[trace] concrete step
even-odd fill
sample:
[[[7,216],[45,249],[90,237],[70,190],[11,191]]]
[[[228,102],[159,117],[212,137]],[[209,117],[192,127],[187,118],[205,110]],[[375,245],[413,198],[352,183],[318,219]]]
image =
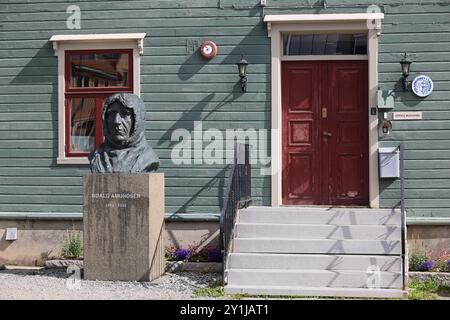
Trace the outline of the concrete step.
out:
[[[304,239],[334,239],[339,240],[348,239],[371,240],[397,240],[401,239],[401,228],[396,226],[376,225],[352,225],[348,226],[336,225],[298,224],[279,224],[257,223],[238,223],[236,226],[236,238],[257,238],[269,236],[275,238]]]
[[[399,210],[381,209],[355,208],[331,208],[327,209],[323,208],[299,207],[250,207],[239,211],[239,222],[246,223],[290,224],[318,224],[341,225],[384,225],[401,226],[401,215]]]
[[[253,286],[231,285],[227,285],[224,289],[226,293],[231,294],[269,295],[277,295],[282,296],[286,295],[293,296],[324,297],[345,297],[368,298],[401,298],[407,296],[407,292],[397,289],[378,289],[356,288],[341,288],[319,287],[303,287],[281,286]]]
[[[397,255],[401,254],[401,241],[387,240],[341,240],[319,239],[289,239],[267,238],[236,238],[234,241],[234,248],[233,252],[240,253],[293,253],[338,254],[346,254]]]
[[[243,209],[250,211],[266,211],[270,212],[274,210],[272,209],[293,212],[355,212],[353,211],[362,212],[375,212],[375,211],[388,213],[395,212],[400,212],[400,209],[384,208],[355,207],[351,207],[345,206],[346,207],[332,206],[300,206],[295,205],[291,206],[287,205],[288,206],[251,206]]]
[[[380,289],[382,288],[389,289],[402,289],[402,276],[400,272],[387,272],[385,271],[375,272],[340,270],[336,271],[324,270],[295,270],[273,269],[268,270],[260,269],[228,269],[227,274],[228,280],[227,284],[231,286],[280,286],[303,287],[319,287],[342,288],[368,288],[372,287]]]
[[[341,255],[283,254],[269,254],[247,253],[234,253],[229,256],[229,269],[278,269],[291,270],[295,269],[312,270],[359,270],[364,271],[369,269],[376,270],[383,271],[398,272],[402,272],[402,262],[400,257],[396,256],[383,256],[351,255]]]

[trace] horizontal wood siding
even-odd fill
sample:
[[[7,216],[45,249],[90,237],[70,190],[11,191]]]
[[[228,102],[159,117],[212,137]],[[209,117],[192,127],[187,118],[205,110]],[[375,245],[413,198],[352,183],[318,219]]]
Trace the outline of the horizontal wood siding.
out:
[[[197,213],[216,214],[221,208],[227,166],[223,164],[207,165],[175,165],[171,160],[172,132],[178,128],[193,130],[194,121],[202,121],[203,129],[270,129],[270,43],[262,16],[267,14],[364,12],[373,0],[326,0],[326,10],[321,1],[269,0],[266,8],[262,9],[258,0],[197,0],[125,1],[1,0],[0,9],[0,212],[82,212],[82,176],[89,172],[87,166],[56,165],[57,147],[57,60],[48,39],[55,34],[147,32],[141,59],[141,91],[148,113],[146,136],[160,157],[162,170],[166,175],[166,212],[171,213]],[[394,122],[394,138],[381,145],[395,145],[399,141],[405,141],[407,201],[410,216],[450,216],[450,4],[446,1],[427,0],[407,1],[385,0],[381,6],[386,15],[380,40],[380,85],[383,90],[396,90],[395,111],[423,111],[423,121]],[[435,92],[428,98],[420,99],[401,91],[399,59],[404,51],[411,53],[414,61],[411,78],[420,73],[427,73],[435,82]],[[262,174],[259,163],[253,166],[253,194],[256,204],[270,205],[270,176]],[[187,41],[214,40],[218,46],[218,56],[208,62],[195,53],[187,53]],[[399,181],[381,181],[381,206],[396,206],[399,196]],[[249,81],[247,94],[240,93],[236,64],[243,54],[249,62],[248,73]],[[77,3],[81,9],[81,30],[66,30],[67,6]]]
[[[405,148],[406,206],[409,217],[450,217],[450,60],[450,3],[446,1],[427,4],[421,0],[418,5],[390,6],[385,7],[386,15],[380,43],[380,52],[379,77],[381,90],[395,90],[395,111],[423,111],[423,121],[393,121],[393,141],[381,141],[380,146],[394,146],[403,140]],[[429,97],[422,99],[409,92],[404,94],[400,78],[399,62],[403,52],[408,52],[414,62],[411,67],[410,81],[420,74],[427,74],[433,79],[435,87],[433,92]],[[388,179],[380,182],[380,191],[381,205],[386,207],[398,205],[400,194],[399,183]]]

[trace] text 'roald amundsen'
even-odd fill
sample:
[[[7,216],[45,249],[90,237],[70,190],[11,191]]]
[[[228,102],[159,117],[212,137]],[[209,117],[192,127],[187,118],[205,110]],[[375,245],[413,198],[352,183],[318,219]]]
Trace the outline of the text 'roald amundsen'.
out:
[[[141,198],[141,194],[131,193],[92,193],[91,196],[94,199],[137,199]]]

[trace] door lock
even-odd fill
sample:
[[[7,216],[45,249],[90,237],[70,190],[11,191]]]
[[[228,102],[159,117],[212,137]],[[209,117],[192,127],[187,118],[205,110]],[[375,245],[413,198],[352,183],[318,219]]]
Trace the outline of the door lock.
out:
[[[327,108],[326,107],[322,107],[322,117],[323,119],[327,118]]]

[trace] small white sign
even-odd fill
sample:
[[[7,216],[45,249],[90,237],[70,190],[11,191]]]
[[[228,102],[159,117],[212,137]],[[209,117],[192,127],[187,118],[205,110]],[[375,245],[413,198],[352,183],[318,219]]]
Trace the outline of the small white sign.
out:
[[[393,115],[393,120],[418,120],[422,119],[422,112],[394,112]]]
[[[17,240],[17,228],[6,228],[6,235],[5,240],[10,241]]]
[[[426,97],[432,93],[434,87],[433,82],[430,77],[429,77],[425,75],[419,75],[413,80],[412,85],[412,90],[417,96],[422,97]]]

